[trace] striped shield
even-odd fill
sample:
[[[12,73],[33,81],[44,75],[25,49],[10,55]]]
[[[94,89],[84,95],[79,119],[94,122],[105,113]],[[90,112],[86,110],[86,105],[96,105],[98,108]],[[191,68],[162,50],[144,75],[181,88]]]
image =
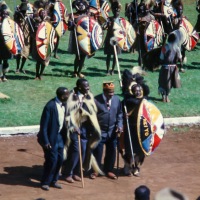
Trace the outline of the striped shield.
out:
[[[144,41],[147,52],[148,52],[154,49],[161,47],[163,43],[163,31],[161,25],[155,20],[151,20],[149,24],[146,29],[144,36]]]
[[[186,49],[186,50],[191,51],[196,45],[199,39],[199,34],[194,29],[192,25],[186,18],[182,18],[182,21],[180,25],[180,29],[184,35],[185,37],[185,39],[183,45]]]
[[[99,22],[102,24],[106,21],[107,21],[109,15],[110,7],[107,1],[105,0],[90,0],[89,3],[89,11],[95,15],[95,16],[99,16],[97,17]]]
[[[158,146],[160,143],[165,133],[164,122],[163,116],[162,115],[158,108],[153,104],[145,99],[143,99],[140,106],[138,113],[137,126],[137,131],[139,143],[141,148],[145,155],[151,155]]]
[[[85,54],[90,56],[94,54],[94,52],[100,48],[102,44],[102,29],[98,22],[93,19],[93,18],[87,16],[82,18],[79,21],[78,20],[77,27],[76,27],[78,43],[80,48]]]
[[[67,21],[66,16],[67,10],[65,6],[62,2],[55,2],[54,7],[53,15],[54,19],[54,21],[53,25],[56,30],[57,33],[60,38],[64,34],[68,27],[67,25]]]
[[[14,55],[19,54],[21,51],[24,45],[24,38],[23,33],[21,29],[18,25],[18,24],[13,21],[10,17],[5,17],[2,23],[1,31],[4,39],[5,44],[10,52]]]
[[[114,33],[114,37],[117,42],[117,44],[122,50],[126,51],[130,50],[130,49],[135,41],[136,37],[136,33],[133,27],[128,21],[121,17],[115,20],[113,27]]]
[[[52,25],[48,22],[45,21],[41,23],[37,30],[36,35],[36,46],[38,53],[38,54],[42,60],[45,60],[53,51],[55,47],[55,43],[57,42],[57,38],[56,35],[55,30]]]

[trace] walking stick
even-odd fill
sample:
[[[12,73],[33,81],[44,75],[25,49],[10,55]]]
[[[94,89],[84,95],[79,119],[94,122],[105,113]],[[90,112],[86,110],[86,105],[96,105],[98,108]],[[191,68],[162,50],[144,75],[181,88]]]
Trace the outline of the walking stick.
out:
[[[118,59],[116,48],[116,40],[115,38],[111,38],[111,45],[113,45],[114,49],[115,57],[117,66],[119,79],[120,83],[120,87],[122,88],[122,84],[121,75],[120,68],[119,64]],[[127,125],[128,133],[130,144],[131,152],[132,160],[134,163],[134,154],[133,149],[131,136],[130,131],[129,122],[127,116],[127,109],[125,103],[124,104],[124,109],[126,117],[126,121]],[[119,162],[117,168],[118,169],[119,167]],[[118,154],[117,156],[119,155],[119,151],[118,150]]]
[[[139,59],[139,61],[142,68],[143,63],[142,59],[142,55],[140,41],[140,36],[139,27],[138,23],[139,25],[138,12],[138,4],[137,0],[133,0],[133,2],[135,6],[135,12],[136,22],[137,34],[138,32],[137,36],[138,40],[138,45],[137,43],[138,47]]]
[[[83,172],[82,161],[82,157],[81,144],[80,134],[78,132],[78,138],[79,152],[80,165],[81,179],[82,184],[82,188],[84,188],[84,183]]]
[[[121,133],[119,131],[117,134],[117,180],[119,176],[119,159],[120,149],[119,151],[120,146],[119,142],[120,136]]]
[[[74,26],[74,31],[76,43],[77,50],[79,61],[80,59],[80,54],[78,44],[77,35],[75,27]],[[72,19],[74,23],[74,18],[72,6],[71,0],[70,1],[70,6],[72,18]]]

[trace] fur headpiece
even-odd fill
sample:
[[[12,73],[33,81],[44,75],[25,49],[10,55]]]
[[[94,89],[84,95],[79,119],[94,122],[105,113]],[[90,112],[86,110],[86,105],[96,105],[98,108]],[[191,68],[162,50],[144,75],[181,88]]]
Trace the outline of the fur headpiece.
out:
[[[103,85],[103,90],[114,90],[114,86],[115,88],[113,81],[109,81],[111,82],[104,82]]]

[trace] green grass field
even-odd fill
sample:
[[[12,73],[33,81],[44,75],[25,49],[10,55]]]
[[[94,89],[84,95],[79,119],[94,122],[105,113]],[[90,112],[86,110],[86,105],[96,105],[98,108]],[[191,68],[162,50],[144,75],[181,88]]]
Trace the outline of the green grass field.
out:
[[[48,67],[46,67],[42,81],[35,81],[35,64],[30,55],[30,59],[26,63],[24,68],[28,74],[15,74],[16,64],[15,58],[9,61],[10,66],[10,70],[7,74],[8,81],[4,83],[0,83],[0,92],[10,96],[10,100],[0,100],[0,127],[18,126],[27,125],[35,125],[39,124],[41,113],[43,108],[47,101],[54,97],[57,87],[61,86],[65,86],[70,89],[74,88],[77,78],[72,78],[74,55],[67,54],[69,32],[65,32],[65,36],[61,38],[59,49],[59,60],[57,60],[52,57]],[[170,97],[171,101],[169,104],[165,104],[160,101],[161,96],[159,96],[157,91],[158,83],[158,72],[148,72],[145,78],[151,90],[150,97],[155,104],[161,111],[164,117],[172,117],[195,116],[200,115],[200,77],[200,57],[199,44],[196,49],[190,52],[187,52],[187,63],[185,64],[186,72],[187,73],[181,74],[182,88],[178,89],[172,89]],[[85,67],[83,71],[90,84],[91,91],[96,95],[102,92],[102,81],[113,80],[116,86],[116,94],[121,95],[121,92],[118,79],[117,70],[114,76],[105,76],[106,70],[105,57],[103,53],[103,49],[98,50],[95,55],[95,56],[85,61]],[[137,65],[137,53],[133,54],[127,53],[122,53],[119,57],[120,70],[129,69]],[[198,14],[195,8],[195,1],[184,0],[184,13],[193,25],[195,24]],[[15,5],[19,4],[20,1],[7,1],[12,11]],[[124,16],[124,4],[130,1],[121,1],[123,8],[121,16]],[[69,2],[65,4],[70,11]]]

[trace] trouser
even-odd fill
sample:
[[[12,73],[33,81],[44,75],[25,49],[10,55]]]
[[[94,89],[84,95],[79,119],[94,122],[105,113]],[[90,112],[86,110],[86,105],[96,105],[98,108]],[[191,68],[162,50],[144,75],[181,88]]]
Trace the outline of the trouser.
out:
[[[117,142],[117,138],[113,138],[103,137],[102,138],[100,142],[96,148],[94,149],[93,153],[96,159],[99,166],[101,166],[101,164],[103,152],[104,144],[106,148],[105,150],[104,165],[104,171],[105,173],[110,172],[114,171],[113,170],[116,158],[116,152]]]

